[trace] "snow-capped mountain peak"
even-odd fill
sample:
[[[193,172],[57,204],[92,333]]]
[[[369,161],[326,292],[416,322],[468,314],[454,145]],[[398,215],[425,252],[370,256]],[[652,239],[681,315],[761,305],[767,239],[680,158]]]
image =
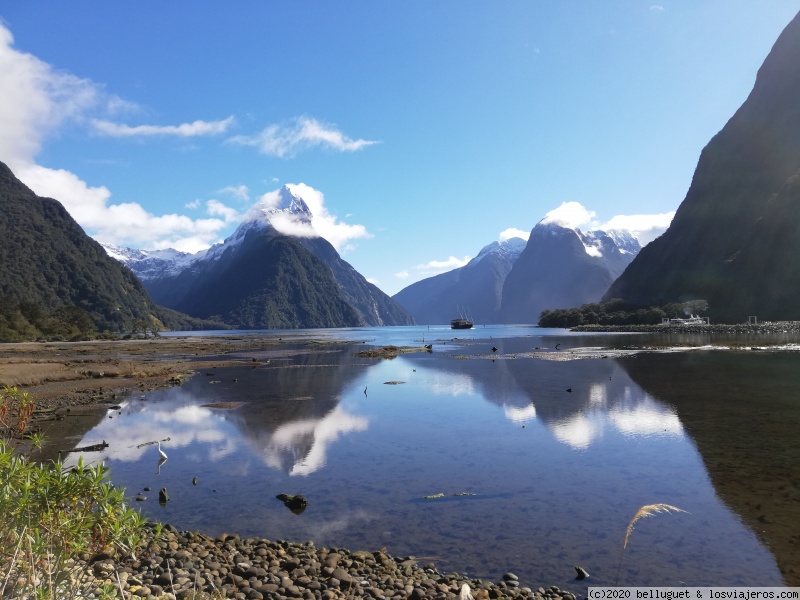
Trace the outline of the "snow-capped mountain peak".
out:
[[[203,251],[193,254],[182,252],[171,248],[159,250],[145,250],[121,247],[110,244],[101,244],[108,255],[132,269],[142,280],[173,275],[181,271],[193,262],[203,257],[207,251]]]
[[[244,219],[244,223],[254,221],[266,224],[274,224],[275,220],[286,219],[296,224],[310,227],[313,215],[306,203],[297,191],[296,186],[286,184],[279,191],[267,193],[250,210]]]
[[[631,231],[623,229],[608,229],[605,232],[614,242],[622,253],[636,255],[641,249],[641,244],[639,240]]]
[[[283,234],[299,237],[318,237],[312,226],[312,213],[295,186],[286,184],[279,190],[265,194],[247,213],[242,222],[232,234],[222,242],[214,245],[207,249],[194,254],[185,253],[171,248],[162,250],[143,250],[120,247],[108,244],[102,244],[109,256],[128,266],[143,280],[174,275],[198,260],[213,260],[219,258],[229,249],[240,244],[249,231],[271,227]]]
[[[247,213],[242,222],[237,228],[232,235],[225,239],[222,244],[218,244],[209,249],[209,257],[217,256],[227,249],[241,242],[249,230],[271,227],[283,234],[299,237],[319,237],[313,228],[312,221],[313,216],[307,204],[292,185],[286,184],[279,190],[265,194]]]
[[[624,229],[594,230],[584,232],[576,227],[546,219],[542,219],[533,230],[542,235],[561,236],[568,232],[578,237],[587,255],[601,259],[607,251],[616,248],[621,254],[635,256],[642,249],[637,237],[631,231]]]

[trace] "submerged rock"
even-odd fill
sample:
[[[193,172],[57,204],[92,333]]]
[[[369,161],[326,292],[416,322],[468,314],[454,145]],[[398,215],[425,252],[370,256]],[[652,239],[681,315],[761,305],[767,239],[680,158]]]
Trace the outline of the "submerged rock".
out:
[[[582,580],[590,576],[589,575],[588,573],[584,568],[579,566],[575,566],[574,568],[575,568],[577,574],[576,576],[576,580]]]
[[[276,498],[282,501],[287,508],[292,512],[299,515],[306,509],[308,502],[302,495],[277,494]]]

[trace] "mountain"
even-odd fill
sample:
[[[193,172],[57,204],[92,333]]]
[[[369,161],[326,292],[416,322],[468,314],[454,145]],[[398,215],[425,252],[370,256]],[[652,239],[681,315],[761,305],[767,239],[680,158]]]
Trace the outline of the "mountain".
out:
[[[249,228],[231,246],[194,262],[176,274],[151,279],[144,282],[154,299],[168,307],[197,317],[218,320],[240,329],[347,327],[362,324],[359,315],[342,297],[329,268],[294,238],[279,234],[271,228]]]
[[[0,164],[0,297],[28,305],[36,305],[50,314],[72,306],[87,312],[98,331],[131,331],[138,323],[145,323],[150,328],[168,328],[179,322],[185,327],[193,324],[184,320],[185,316],[162,310],[153,303],[145,289],[133,274],[107,255],[102,246],[87,235],[59,202],[53,199],[40,197],[18,180],[4,162]]]
[[[477,256],[464,266],[411,284],[393,296],[394,300],[409,310],[418,324],[438,324],[449,323],[463,308],[476,323],[498,323],[503,285],[506,277],[525,246],[525,241],[520,238],[512,238],[503,242],[495,242],[484,247]]]
[[[298,238],[299,242],[327,265],[339,287],[343,299],[358,313],[363,324],[371,326],[400,325],[414,325],[415,321],[411,313],[404,307],[368,281],[355,269],[348,263],[342,259],[331,244],[322,237],[313,237],[309,238]]]
[[[688,192],[666,232],[643,249],[605,295],[641,305],[656,305],[693,299],[707,299],[712,320],[739,323],[754,314],[763,320],[800,320],[800,186],[800,17],[799,13],[785,28],[759,70],[752,92],[735,114],[702,151]]]
[[[628,232],[618,230],[582,232],[578,229],[565,227],[546,217],[534,227],[526,246],[506,278],[503,286],[500,313],[501,321],[505,323],[537,323],[542,310],[576,306],[586,303],[598,301],[612,283],[623,271],[640,249],[638,241]]]
[[[411,315],[344,261],[329,242],[315,233],[311,225],[312,215],[305,202],[291,186],[283,186],[277,198],[263,200],[254,206],[233,234],[222,243],[194,255],[171,250],[146,251],[106,246],[107,252],[128,266],[142,281],[156,302],[198,317],[218,319],[238,328],[296,328],[404,325],[414,324]],[[275,226],[276,222],[293,235],[282,234]]]
[[[171,248],[167,249],[149,251],[120,247],[109,244],[101,243],[107,254],[112,258],[132,269],[140,280],[144,281],[169,275],[173,276],[204,255],[206,251],[196,254],[181,252]]]

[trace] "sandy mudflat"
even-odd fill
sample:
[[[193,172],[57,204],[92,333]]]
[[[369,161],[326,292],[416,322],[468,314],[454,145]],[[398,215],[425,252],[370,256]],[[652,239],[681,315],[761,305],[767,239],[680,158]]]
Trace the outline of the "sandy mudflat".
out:
[[[324,344],[306,339],[296,340],[285,337],[263,336],[190,337],[111,341],[28,343],[0,344],[0,386],[15,386],[28,393],[34,402],[35,410],[27,432],[35,432],[41,428],[37,424],[51,419],[60,412],[77,407],[104,407],[115,404],[118,395],[129,390],[150,390],[181,383],[181,379],[197,371],[245,363],[256,365],[275,357],[322,350]],[[21,440],[12,437],[12,442],[19,444]]]

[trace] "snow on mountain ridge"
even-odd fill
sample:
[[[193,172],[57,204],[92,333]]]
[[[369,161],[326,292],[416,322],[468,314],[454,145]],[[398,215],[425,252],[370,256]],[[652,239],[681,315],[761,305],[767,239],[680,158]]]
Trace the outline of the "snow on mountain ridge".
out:
[[[313,215],[304,200],[293,188],[292,184],[286,184],[280,190],[266,194],[247,212],[243,221],[232,234],[221,243],[215,245],[208,249],[207,259],[214,259],[226,250],[239,244],[250,230],[272,227],[281,233],[292,236],[301,237],[318,237],[311,223]]]
[[[540,221],[534,229],[542,234],[557,235],[564,231],[572,231],[582,243],[586,252],[590,256],[599,258],[603,257],[604,238],[612,242],[622,254],[629,254],[636,255],[641,249],[642,245],[633,231],[619,228],[606,230],[596,229],[584,233],[580,228],[545,218]]]
[[[504,258],[512,261],[516,260],[524,249],[527,242],[523,239],[518,237],[514,237],[500,242],[496,241],[489,244],[481,249],[477,256],[470,261],[467,266],[476,264],[486,257],[493,254],[498,255]]]
[[[622,253],[627,254],[637,254],[641,249],[642,245],[638,238],[632,231],[624,229],[608,229],[605,232],[614,242]]]
[[[232,235],[223,242],[227,246],[241,240],[247,231],[255,227],[272,227],[279,232],[290,236],[307,238],[320,236],[314,229],[312,223],[313,215],[305,201],[297,191],[297,186],[286,184],[279,190],[265,194],[246,214],[242,223]]]
[[[145,250],[121,247],[110,244],[100,244],[109,256],[129,267],[143,280],[177,274],[195,261],[201,259],[208,251],[204,250],[194,254],[182,252],[171,248],[159,250]]]
[[[289,215],[296,221],[311,226],[312,214],[309,208],[303,199],[296,191],[296,187],[286,183],[279,191],[266,194],[250,209],[245,217],[245,223],[254,221],[272,225],[272,221],[276,216]]]
[[[247,213],[243,221],[230,236],[222,242],[193,254],[182,252],[171,248],[160,250],[143,250],[116,246],[109,244],[102,244],[108,255],[128,266],[143,280],[177,274],[199,260],[216,260],[227,250],[240,244],[250,230],[272,227],[283,234],[299,237],[318,237],[312,226],[312,214],[308,206],[292,185],[286,184],[278,191],[265,194]]]

